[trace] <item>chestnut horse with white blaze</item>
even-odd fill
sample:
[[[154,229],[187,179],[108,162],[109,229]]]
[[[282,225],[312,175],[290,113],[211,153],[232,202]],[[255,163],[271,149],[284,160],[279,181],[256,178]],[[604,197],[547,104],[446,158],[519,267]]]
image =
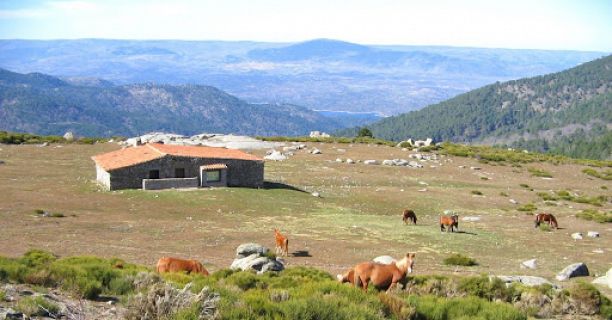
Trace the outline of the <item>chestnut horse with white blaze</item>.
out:
[[[192,259],[187,260],[183,259],[168,257],[163,257],[158,260],[156,269],[158,273],[167,272],[185,272],[189,274],[194,273],[201,274],[205,276],[209,276],[209,273],[200,262]]]
[[[412,272],[415,257],[415,253],[407,253],[406,256],[399,261],[388,265],[371,262],[364,262],[357,265],[353,268],[354,272],[354,285],[361,288],[366,292],[370,281],[378,289],[383,290],[384,288],[388,292],[397,285],[397,283],[405,278],[407,274]]]
[[[343,274],[339,274],[337,275],[337,279],[340,283],[344,283],[348,282],[349,283],[354,284],[354,269],[351,269],[349,270]]]
[[[414,211],[409,209],[405,209],[403,212],[403,220],[404,224],[407,224],[409,220],[410,221],[414,224],[416,225],[417,221],[417,219],[416,215]]]
[[[455,214],[456,215],[448,216],[440,216],[440,227],[442,232],[445,231],[445,227],[447,232],[454,232],[458,230],[458,226],[459,216]]]
[[[539,227],[540,223],[547,222],[552,228],[556,229],[558,228],[558,224],[556,219],[552,214],[546,213],[541,213],[536,215],[535,222],[535,228]]]
[[[278,229],[274,228],[275,236],[275,242],[276,246],[275,247],[277,256],[279,253],[282,255],[288,256],[288,239],[280,233]]]

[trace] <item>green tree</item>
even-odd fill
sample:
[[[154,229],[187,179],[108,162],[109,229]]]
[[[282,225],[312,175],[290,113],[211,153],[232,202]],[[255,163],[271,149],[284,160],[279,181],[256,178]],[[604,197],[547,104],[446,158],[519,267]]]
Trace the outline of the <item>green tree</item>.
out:
[[[373,137],[373,133],[372,132],[369,128],[365,127],[361,128],[360,128],[358,132],[358,137]]]

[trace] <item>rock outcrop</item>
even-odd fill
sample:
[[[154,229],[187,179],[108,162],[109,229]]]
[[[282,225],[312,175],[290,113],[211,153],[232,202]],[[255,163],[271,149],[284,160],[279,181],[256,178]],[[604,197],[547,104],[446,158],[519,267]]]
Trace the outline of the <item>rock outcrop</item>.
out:
[[[236,249],[236,257],[230,267],[233,270],[255,270],[259,275],[268,271],[280,271],[284,270],[284,264],[281,259],[268,257],[269,249],[256,243],[248,243],[242,244]]]

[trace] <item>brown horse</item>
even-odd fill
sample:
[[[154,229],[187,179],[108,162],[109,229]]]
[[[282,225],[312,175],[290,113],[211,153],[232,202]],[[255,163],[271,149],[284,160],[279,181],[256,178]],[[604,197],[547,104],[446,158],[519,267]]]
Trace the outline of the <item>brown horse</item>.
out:
[[[404,224],[407,224],[409,220],[410,221],[414,224],[416,225],[417,219],[416,215],[413,210],[407,209],[406,208],[403,212],[403,220]]]
[[[197,273],[208,277],[209,272],[205,269],[201,263],[195,260],[186,260],[177,258],[167,257],[163,257],[158,260],[156,269],[158,273],[167,272],[178,272]]]
[[[535,228],[538,228],[540,224],[544,222],[548,222],[549,226],[550,226],[555,229],[559,228],[558,227],[558,224],[556,219],[552,214],[546,213],[541,213],[536,215],[535,222]]]
[[[440,216],[440,227],[442,232],[445,231],[445,226],[447,232],[454,232],[458,230],[458,226],[459,216],[455,214],[456,215],[448,216]]]
[[[415,253],[407,253],[406,256],[399,261],[393,264],[387,265],[369,262],[360,263],[354,267],[354,285],[357,287],[361,287],[366,293],[370,280],[376,288],[381,290],[385,289],[388,293],[397,283],[405,278],[407,273],[412,273],[413,268]]]
[[[350,269],[343,274],[339,274],[337,275],[337,279],[340,283],[344,283],[348,282],[352,284],[354,284],[354,269]]]
[[[280,251],[281,256],[282,255],[288,256],[288,239],[280,233],[278,229],[274,228],[275,236],[275,244],[276,254],[278,255]]]

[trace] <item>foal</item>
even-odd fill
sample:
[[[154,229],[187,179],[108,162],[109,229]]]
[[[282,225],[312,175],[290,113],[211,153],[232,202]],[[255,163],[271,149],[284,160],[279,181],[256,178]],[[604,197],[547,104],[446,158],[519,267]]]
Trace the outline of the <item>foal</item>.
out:
[[[455,214],[456,215],[448,216],[440,216],[440,226],[442,233],[445,229],[446,226],[446,232],[454,232],[458,230],[458,226],[459,216]]]
[[[548,222],[548,223],[552,228],[556,229],[558,228],[558,224],[556,218],[551,214],[545,213],[541,213],[536,215],[535,222],[535,228],[539,227],[539,225],[543,222]]]
[[[417,219],[416,215],[414,211],[409,209],[405,209],[403,212],[403,220],[404,224],[407,224],[409,220],[410,221],[414,224],[416,225]]]
[[[282,255],[288,256],[288,239],[280,233],[278,229],[274,228],[275,236],[275,246],[276,254],[278,255],[280,251],[281,256]]]

